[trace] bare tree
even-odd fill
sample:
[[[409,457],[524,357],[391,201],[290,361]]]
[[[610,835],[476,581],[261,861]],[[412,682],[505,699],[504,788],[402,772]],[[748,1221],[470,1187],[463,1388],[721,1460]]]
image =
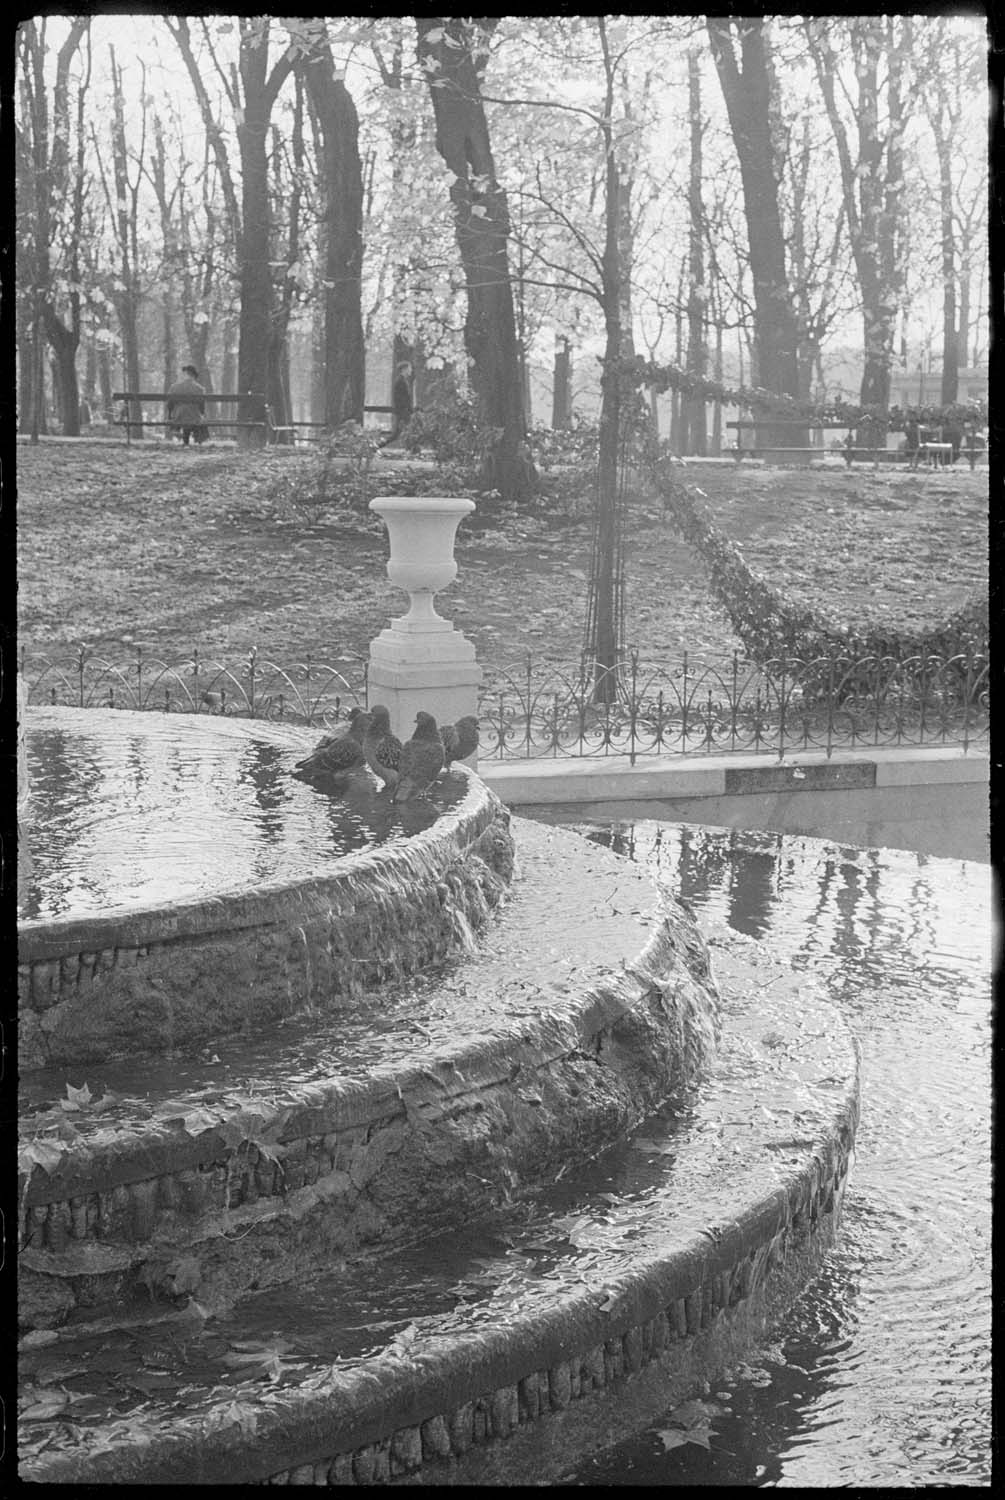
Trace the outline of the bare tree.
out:
[[[270,24],[269,17],[239,17],[239,62],[227,70],[217,56],[210,26],[202,20],[202,37],[235,119],[241,167],[241,192],[238,200],[225,140],[204,81],[203,70],[195,56],[187,17],[166,15],[165,22],[176,41],[187,68],[219,170],[222,187],[237,250],[240,297],[237,381],[240,393],[239,420],[252,423],[261,422],[266,394],[271,388],[270,368],[275,294],[271,264],[272,217],[268,173],[268,140],[270,117],[279,92],[292,71],[296,50],[290,45],[269,68]],[[264,427],[240,428],[239,439],[244,446],[254,446],[266,441]]]
[[[91,69],[88,17],[75,17],[57,55],[51,107],[45,75],[46,25],[45,18],[25,22],[17,37],[21,115],[14,134],[18,169],[18,210],[22,267],[29,272],[30,294],[23,300],[19,341],[22,365],[21,419],[36,440],[44,425],[44,337],[53,347],[56,394],[65,435],[79,436],[79,388],[75,361],[81,337],[80,243],[86,193],[84,114]],[[75,111],[70,108],[70,68],[84,38],[88,40],[83,75],[76,88]]]

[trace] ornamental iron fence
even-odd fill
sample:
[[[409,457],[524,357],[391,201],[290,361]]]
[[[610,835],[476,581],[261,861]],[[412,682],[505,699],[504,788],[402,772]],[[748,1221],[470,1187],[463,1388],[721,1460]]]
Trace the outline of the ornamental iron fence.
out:
[[[730,658],[695,657],[685,651],[677,661],[652,662],[633,651],[611,668],[584,658],[572,664],[528,657],[515,667],[486,669],[480,697],[481,758],[488,760],[623,756],[633,763],[642,756],[747,753],[785,755],[814,749],[831,754],[849,748],[954,745],[966,751],[989,738],[989,663],[985,654],[970,650],[947,657],[930,652],[907,656],[780,658],[756,666],[736,653]],[[198,654],[171,663],[138,649],[129,665],[110,661],[83,646],[61,659],[22,652],[22,667],[31,703],[223,714],[333,728],[354,704],[367,705],[367,659],[342,657],[335,666],[307,657],[300,663],[280,665],[252,650],[237,664]]]

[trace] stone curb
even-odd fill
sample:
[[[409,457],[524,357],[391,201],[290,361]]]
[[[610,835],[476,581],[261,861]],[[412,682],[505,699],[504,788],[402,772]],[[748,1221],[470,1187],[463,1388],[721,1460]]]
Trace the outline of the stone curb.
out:
[[[711,755],[639,757],[634,765],[623,755],[589,758],[555,758],[521,761],[481,759],[478,773],[506,804],[524,806],[564,803],[699,798],[781,791],[803,793],[849,789],[874,789],[897,786],[937,786],[986,782],[989,774],[988,752],[941,746],[915,750],[840,750],[828,757],[824,751],[790,751],[782,762],[770,755]]]
[[[427,863],[433,878],[446,857],[453,858],[483,833],[498,814],[498,801],[467,766],[460,764],[453,769],[468,781],[461,803],[439,817],[431,827],[411,837],[403,847],[353,852],[334,862],[333,873],[258,887],[253,891],[194,899],[119,915],[27,921],[19,925],[19,965],[53,961],[86,950],[98,951],[127,949],[229,931],[272,925],[285,918],[301,920],[304,899],[317,895],[339,903],[348,889],[368,879],[413,875],[416,863]]]

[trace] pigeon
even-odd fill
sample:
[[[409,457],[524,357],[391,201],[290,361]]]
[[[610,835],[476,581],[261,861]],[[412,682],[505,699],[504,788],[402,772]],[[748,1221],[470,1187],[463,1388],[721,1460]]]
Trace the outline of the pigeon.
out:
[[[366,765],[363,743],[365,733],[369,724],[369,716],[358,709],[350,710],[348,731],[339,735],[323,737],[308,757],[296,764],[293,774],[301,779],[310,779],[316,777],[343,777],[360,770]]]
[[[440,731],[444,754],[444,765],[449,766],[454,760],[464,760],[478,748],[479,742],[478,720],[475,716],[469,715],[461,718],[454,724],[441,726]]]
[[[323,736],[314,747],[312,755],[316,754],[339,740],[345,739],[349,734],[357,741],[362,742],[362,733],[353,733],[354,726],[363,712],[357,705],[349,710],[347,717],[348,728],[342,730],[338,733]]]
[[[400,779],[394,791],[394,802],[405,801],[427,790],[443,768],[444,760],[443,746],[435,719],[432,715],[420,710],[416,716],[416,728],[411,739],[402,747],[400,761]]]
[[[391,732],[389,711],[385,705],[377,704],[370,711],[370,722],[363,740],[363,749],[367,764],[387,787],[395,788],[399,778],[399,764],[402,748],[401,741]]]

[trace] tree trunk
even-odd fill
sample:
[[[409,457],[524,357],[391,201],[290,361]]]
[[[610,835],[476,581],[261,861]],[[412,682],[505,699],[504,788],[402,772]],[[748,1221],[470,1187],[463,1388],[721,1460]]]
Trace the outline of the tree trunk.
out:
[[[136,393],[142,392],[140,367],[138,317],[141,294],[138,280],[137,253],[137,195],[138,181],[131,183],[128,176],[129,150],[125,120],[124,94],[121,69],[117,66],[114,48],[109,48],[113,88],[112,163],[115,191],[115,203],[108,201],[114,224],[119,263],[119,274],[123,289],[114,298],[120,325],[126,390]],[[129,403],[128,418],[137,423],[143,423],[142,403],[135,399]],[[139,440],[145,440],[145,428],[139,424],[130,435]]]
[[[224,349],[221,380],[219,388],[221,392],[229,393],[234,391],[237,379],[237,350],[234,336],[235,330],[229,322],[224,329]],[[219,420],[233,420],[237,417],[233,402],[219,407]]]
[[[965,263],[960,282],[959,302],[958,345],[959,363],[962,368],[969,368],[970,363],[969,356],[970,298],[970,276],[968,267]]]
[[[703,378],[707,372],[707,350],[705,338],[704,247],[704,221],[702,191],[702,160],[703,130],[698,49],[690,49],[688,56],[690,139],[691,146],[688,203],[689,207],[689,273],[687,370]],[[685,404],[685,452],[705,456],[707,449],[706,405],[703,397],[691,396]]]
[[[508,255],[509,219],[505,194],[497,180],[473,50],[476,34],[472,25],[460,19],[416,17],[418,52],[428,80],[435,119],[437,149],[454,177],[450,190],[457,241],[467,285],[465,344],[481,425],[490,435],[484,466],[483,481],[499,490],[505,498],[523,502],[534,492],[536,476],[527,446]]]
[[[741,172],[755,308],[755,337],[761,386],[772,393],[794,397],[797,392],[797,329],[789,288],[772,137],[769,65],[770,45],[763,20],[746,18],[740,21],[708,18],[707,25],[712,52],[723,93]],[[758,444],[797,446],[807,441],[806,431],[778,428],[767,422],[758,425]],[[736,62],[732,31],[735,25],[740,33],[742,71]]]
[[[722,402],[717,399],[714,404],[713,412],[712,455],[717,458],[721,456],[722,450],[722,427],[723,411]],[[715,332],[715,355],[714,366],[716,383],[721,385],[723,376],[723,330],[721,322],[717,321]]]
[[[242,170],[241,199],[242,224],[239,273],[240,301],[238,358],[239,421],[261,423],[270,383],[271,320],[273,291],[270,267],[271,215],[268,187],[266,138],[269,116],[264,92],[266,57],[264,46],[252,50],[242,46],[242,74],[245,86],[243,117],[237,128]],[[261,426],[237,429],[238,446],[244,448],[260,447],[266,442],[266,431]]]
[[[556,335],[555,343],[553,373],[552,428],[556,430],[567,430],[571,427],[572,407],[571,374],[571,344],[567,337]]]
[[[592,627],[587,644],[594,666],[593,702],[611,705],[617,698],[617,672],[624,604],[619,513],[618,459],[621,439],[621,379],[618,366],[624,352],[621,312],[623,307],[621,254],[624,246],[623,196],[613,136],[614,74],[604,17],[596,18],[604,59],[606,79],[604,122],[601,126],[605,155],[605,237],[601,268],[602,307],[605,325],[605,355],[602,373],[598,450],[597,502],[591,587]]]
[[[110,358],[107,348],[103,347],[97,351],[97,368],[102,412],[107,422],[114,415],[112,397],[113,384]]]
[[[355,104],[344,83],[337,79],[329,46],[323,42],[302,60],[303,76],[322,135],[323,200],[325,259],[325,323],[324,327],[325,389],[324,420],[330,429],[348,420],[364,423],[365,361],[361,303],[363,182],[358,143],[358,119]]]
[[[942,130],[940,118],[932,121],[938,163],[941,228],[940,241],[943,290],[942,369],[940,400],[943,406],[955,404],[958,398],[960,361],[957,327],[957,280],[952,168],[949,142]]]
[[[76,356],[77,342],[72,333],[46,308],[46,329],[53,352],[54,392],[57,396],[59,419],[63,436],[80,436],[80,425],[79,388],[76,367]]]

